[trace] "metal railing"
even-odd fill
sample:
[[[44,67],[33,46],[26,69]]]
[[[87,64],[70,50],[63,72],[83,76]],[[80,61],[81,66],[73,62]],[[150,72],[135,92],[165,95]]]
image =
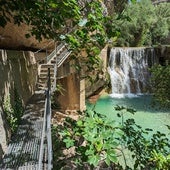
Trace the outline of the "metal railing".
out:
[[[55,56],[57,55],[57,51],[58,52],[66,45],[62,43],[58,46],[57,45],[57,49],[55,44],[55,48],[51,53],[51,54],[47,56],[47,63]]]
[[[72,51],[67,48],[67,44],[62,43],[58,46],[55,45],[55,49],[53,50],[51,54],[46,57],[47,63],[48,65],[50,62],[50,60],[55,59],[54,70],[54,83],[53,83],[51,91],[54,92],[56,87],[57,70],[57,68],[61,66],[62,64],[70,54]],[[62,50],[65,48],[65,49],[63,52]]]
[[[45,105],[44,115],[43,126],[41,140],[40,150],[38,166],[38,170],[42,170],[43,168],[44,156],[45,152],[44,151],[45,145],[45,141],[47,141],[47,163],[48,161],[47,169],[50,170],[51,170],[53,166],[52,161],[53,154],[52,151],[52,145],[51,128],[51,83],[50,72],[50,68],[48,68],[48,76],[47,89],[45,93],[46,94]]]

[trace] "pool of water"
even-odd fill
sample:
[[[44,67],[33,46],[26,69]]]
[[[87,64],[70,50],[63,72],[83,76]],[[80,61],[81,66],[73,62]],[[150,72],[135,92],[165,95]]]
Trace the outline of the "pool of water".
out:
[[[100,97],[96,104],[91,104],[87,101],[87,109],[94,109],[99,113],[105,114],[106,115],[110,118],[120,121],[120,118],[117,117],[117,112],[114,108],[116,105],[128,107],[135,109],[137,112],[133,115],[129,113],[125,114],[124,113],[124,118],[134,118],[136,123],[144,128],[151,128],[155,131],[159,131],[164,133],[167,134],[169,133],[168,128],[164,125],[170,125],[170,108],[169,110],[165,109],[160,109],[159,105],[153,106],[152,101],[152,97],[149,95],[141,95],[134,97],[128,98],[130,97],[118,98],[114,98],[110,96],[112,95],[106,95]]]

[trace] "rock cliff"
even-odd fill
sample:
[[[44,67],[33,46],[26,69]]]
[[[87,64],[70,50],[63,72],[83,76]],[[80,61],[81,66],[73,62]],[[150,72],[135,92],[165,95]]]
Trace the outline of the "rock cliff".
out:
[[[24,24],[22,24],[19,26],[11,22],[12,23],[7,23],[7,24],[4,28],[0,27],[0,49],[7,49],[18,50],[22,50],[26,51],[27,50],[35,51],[37,50],[45,47],[48,46],[47,50],[55,49],[54,48],[54,43],[52,43],[52,40],[45,40],[45,39],[40,42],[33,37],[27,38],[24,36],[29,32],[30,28],[30,27]]]
[[[3,105],[5,96],[6,97],[10,97],[11,101],[11,103],[13,103],[14,95],[14,89],[16,89],[18,93],[18,94],[22,100],[23,105],[25,105],[28,101],[28,100],[33,93],[35,89],[35,85],[37,72],[37,65],[34,56],[35,55],[31,52],[18,51],[4,50],[0,50],[0,81],[0,132],[0,157],[2,156],[3,152],[6,148],[6,146],[10,137],[10,131],[8,127],[8,125],[5,119],[5,114],[3,110]]]

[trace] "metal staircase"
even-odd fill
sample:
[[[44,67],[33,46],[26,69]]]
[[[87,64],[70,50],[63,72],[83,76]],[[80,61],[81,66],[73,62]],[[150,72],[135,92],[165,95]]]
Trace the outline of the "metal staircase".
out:
[[[3,158],[0,162],[0,170],[14,170],[12,169],[21,170],[51,170],[53,166],[52,165],[52,150],[51,127],[51,92],[55,91],[56,85],[57,68],[60,67],[70,54],[72,52],[67,49],[66,44],[60,44],[47,58],[46,64],[40,64],[39,68],[37,85],[37,89],[34,94],[31,98],[29,103],[26,107],[24,115],[16,133],[14,135]]]
[[[52,93],[55,90],[56,86],[56,80],[57,72],[57,68],[61,66],[70,54],[72,52],[67,48],[66,44],[60,44],[51,54],[47,56],[47,59],[46,64],[40,64],[39,66],[38,77],[37,86],[37,90],[43,90],[47,88],[46,83],[47,82],[48,68],[50,69],[51,81],[51,87]]]

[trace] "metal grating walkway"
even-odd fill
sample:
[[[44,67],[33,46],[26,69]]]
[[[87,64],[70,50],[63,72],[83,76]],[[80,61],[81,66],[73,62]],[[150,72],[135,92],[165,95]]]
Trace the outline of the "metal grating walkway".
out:
[[[7,150],[7,152],[4,156],[3,160],[0,164],[0,170],[37,170],[38,168],[38,162],[39,156],[42,131],[43,126],[43,122],[44,106],[45,99],[44,98],[44,94],[34,94],[31,99],[31,101],[26,107],[24,116],[22,117],[22,121],[16,133],[12,138]]]
[[[22,119],[21,125],[18,127],[18,131],[16,133],[12,138],[9,144],[7,152],[0,163],[0,170],[44,170],[46,169],[51,170],[53,165],[52,164],[52,151],[51,128],[51,93],[56,89],[56,85],[57,67],[60,67],[67,58],[70,55],[71,51],[67,49],[66,44],[60,44],[47,58],[47,63],[40,65],[41,70],[39,70],[39,78],[37,84],[37,90],[30,100],[30,102],[25,109],[25,113]],[[46,98],[45,95],[45,90],[46,92]]]

